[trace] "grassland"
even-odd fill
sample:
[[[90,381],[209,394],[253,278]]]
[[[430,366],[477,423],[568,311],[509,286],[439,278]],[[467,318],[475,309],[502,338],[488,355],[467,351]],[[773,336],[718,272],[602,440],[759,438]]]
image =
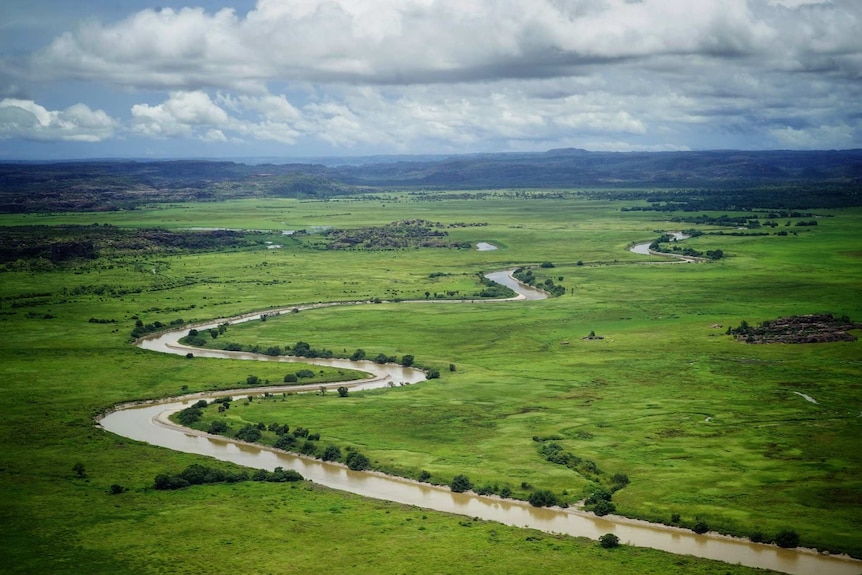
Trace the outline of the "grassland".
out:
[[[307,341],[318,347],[415,356],[418,362],[441,369],[441,378],[428,384],[338,396],[295,396],[288,404],[257,402],[230,414],[251,421],[284,421],[320,432],[322,439],[359,447],[381,466],[409,473],[424,469],[441,482],[463,472],[476,482],[525,483],[577,496],[587,485],[582,476],[540,458],[533,436],[557,436],[564,447],[610,473],[627,473],[632,483],[613,497],[620,513],[665,522],[678,513],[684,525],[703,519],[714,529],[739,534],[795,529],[805,545],[862,554],[857,528],[862,511],[862,458],[860,449],[862,358],[859,342],[785,346],[747,346],[725,336],[723,327],[796,314],[828,312],[862,319],[861,210],[819,211],[818,226],[785,237],[705,236],[689,240],[697,250],[722,249],[728,257],[710,264],[667,264],[625,251],[629,244],[681,226],[667,222],[673,213],[619,212],[622,203],[598,200],[504,199],[422,202],[396,194],[383,200],[304,201],[278,200],[169,205],[118,213],[2,216],[0,225],[111,223],[118,226],[217,227],[263,230],[284,247],[197,254],[171,253],[114,254],[89,262],[0,274],[0,388],[5,399],[0,465],[3,496],[0,536],[13,573],[277,572],[286,565],[305,573],[323,561],[337,570],[388,572],[496,571],[501,560],[515,572],[562,569],[577,562],[583,572],[712,572],[716,565],[644,550],[601,550],[596,544],[480,523],[465,528],[463,519],[360,499],[318,488],[251,484],[210,486],[163,494],[150,489],[155,474],[177,471],[201,459],[126,441],[95,429],[91,416],[117,402],[237,385],[251,375],[280,382],[284,366],[162,356],[129,346],[128,336],[138,318],[146,323],[213,318],[296,303],[379,298],[424,299],[424,292],[476,291],[475,273],[552,260],[555,269],[536,269],[569,288],[569,294],[548,301],[454,307],[395,304],[317,310],[229,329],[231,339],[268,346]],[[488,224],[448,230],[453,241],[493,242],[497,251],[442,249],[334,252],[281,235],[280,230],[380,225],[406,218]],[[108,495],[112,483],[130,488],[125,494]],[[78,461],[86,466],[85,480],[71,471]],[[605,339],[581,340],[592,330]],[[792,392],[814,396],[816,405]]]

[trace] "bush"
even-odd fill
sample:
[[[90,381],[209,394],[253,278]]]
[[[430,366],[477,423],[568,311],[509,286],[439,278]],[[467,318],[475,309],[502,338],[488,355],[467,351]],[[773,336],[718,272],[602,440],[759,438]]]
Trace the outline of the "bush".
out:
[[[349,389],[347,387],[341,386],[337,388],[338,395],[341,397],[347,397],[349,393]]]
[[[349,469],[357,471],[365,470],[370,466],[370,462],[366,456],[357,451],[352,451],[346,456],[345,462]]]
[[[607,533],[607,534],[600,536],[599,540],[601,547],[606,548],[613,548],[619,546],[619,538],[615,535],[611,533]]]
[[[341,451],[339,447],[334,445],[330,445],[325,448],[321,458],[325,461],[338,461],[341,459],[342,455]]]
[[[459,474],[454,477],[449,486],[452,492],[458,493],[465,492],[472,489],[472,484],[467,476],[462,474]]]
[[[216,420],[211,423],[208,433],[215,434],[225,434],[228,430],[228,426],[226,422],[220,420]]]
[[[609,501],[599,500],[598,502],[591,506],[588,510],[592,511],[595,515],[599,516],[603,516],[612,513],[616,510],[615,505]]]
[[[538,490],[532,493],[529,498],[529,503],[535,507],[547,507],[556,505],[558,502],[556,495],[549,490],[543,489],[542,490]]]
[[[709,528],[707,523],[703,521],[699,521],[694,525],[693,529],[694,533],[703,534],[709,531]]]
[[[287,383],[295,383],[299,380],[298,379],[297,375],[294,373],[289,373],[284,376],[284,382]]]
[[[796,548],[799,544],[799,536],[794,530],[782,530],[775,536],[775,542],[779,547],[786,548]]]

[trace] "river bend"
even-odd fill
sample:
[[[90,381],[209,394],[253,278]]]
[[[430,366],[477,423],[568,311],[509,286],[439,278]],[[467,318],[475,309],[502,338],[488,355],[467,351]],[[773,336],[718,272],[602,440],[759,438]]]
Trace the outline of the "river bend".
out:
[[[184,428],[169,421],[169,416],[202,398],[310,390],[307,386],[268,386],[259,388],[193,394],[168,400],[120,405],[98,420],[101,427],[120,436],[179,451],[207,456],[253,468],[273,469],[279,467],[296,470],[306,478],[322,485],[368,497],[499,522],[508,525],[595,539],[606,533],[615,533],[623,543],[793,574],[858,575],[862,570],[862,562],[843,556],[829,556],[805,549],[789,550],[713,533],[699,535],[688,530],[616,516],[599,517],[576,509],[536,508],[525,502],[469,493],[452,493],[450,489],[374,472],[355,472],[342,465],[299,456],[262,446],[249,444]],[[275,357],[249,353],[194,349],[196,356],[261,361],[301,362],[366,371],[372,376],[355,382],[327,384],[332,387],[345,385],[354,389],[370,389],[391,385],[418,383],[426,378],[422,371],[391,364],[382,365],[369,361],[356,362],[344,359],[318,359]],[[190,328],[185,327],[138,341],[141,348],[159,352],[185,355],[190,349],[177,342]],[[514,289],[518,295],[510,300],[536,300],[548,297],[545,292],[520,283],[511,276],[510,270],[485,275],[490,279]],[[197,329],[207,329],[226,322],[231,324],[258,319],[259,312],[198,325]],[[273,311],[288,311],[338,305],[357,305],[366,302],[296,305]],[[470,303],[465,301],[437,300],[441,303]]]

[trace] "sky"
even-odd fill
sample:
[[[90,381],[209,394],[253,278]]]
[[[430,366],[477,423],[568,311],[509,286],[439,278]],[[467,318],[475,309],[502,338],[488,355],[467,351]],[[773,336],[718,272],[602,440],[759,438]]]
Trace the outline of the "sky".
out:
[[[137,0],[1,0],[0,5],[0,159],[305,157],[536,151],[568,147],[625,152],[720,149],[862,149],[862,0],[257,0],[164,0],[157,5]]]

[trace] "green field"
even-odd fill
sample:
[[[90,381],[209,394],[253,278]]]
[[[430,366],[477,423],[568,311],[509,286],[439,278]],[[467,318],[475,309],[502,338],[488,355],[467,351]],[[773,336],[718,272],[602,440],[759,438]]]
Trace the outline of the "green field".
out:
[[[291,304],[368,299],[425,299],[427,294],[478,292],[477,273],[524,265],[568,288],[566,295],[546,301],[457,306],[398,303],[311,310],[228,328],[230,340],[267,347],[305,341],[324,349],[416,356],[417,363],[440,370],[441,378],[418,385],[337,396],[297,395],[284,402],[255,402],[229,410],[233,422],[283,421],[320,432],[322,441],[360,448],[378,467],[413,476],[425,469],[440,484],[463,472],[477,484],[509,484],[517,497],[547,488],[574,504],[590,485],[582,474],[542,459],[539,439],[550,438],[608,474],[626,473],[631,483],[612,497],[619,514],[668,523],[676,513],[683,527],[703,520],[714,530],[743,536],[794,529],[805,546],[862,555],[858,526],[862,511],[862,349],[859,342],[749,346],[724,335],[727,327],[792,315],[830,313],[862,321],[862,209],[818,210],[815,227],[779,227],[790,235],[726,235],[737,230],[668,221],[675,213],[619,211],[632,202],[496,198],[431,202],[394,194],[384,199],[323,201],[257,200],[154,206],[128,212],[0,216],[0,226],[108,223],[127,227],[221,227],[253,230],[282,248],[248,247],[216,252],[153,251],[107,253],[95,260],[66,263],[18,262],[0,273],[0,385],[5,401],[0,450],[0,539],[13,573],[174,573],[307,572],[323,560],[340,572],[497,572],[501,560],[514,572],[559,571],[576,562],[583,573],[715,572],[716,564],[642,549],[601,550],[595,542],[557,537],[455,517],[357,498],[309,485],[245,484],[200,486],[170,493],[152,490],[153,476],[210,460],[127,441],[96,429],[92,416],[118,402],[243,385],[249,375],[281,383],[285,365],[163,356],[128,344],[135,323],[205,320]],[[500,249],[323,250],[316,235],[291,238],[280,230],[376,226],[407,218],[484,225],[447,228],[453,241],[491,242]],[[685,243],[700,251],[722,249],[726,258],[703,264],[665,264],[666,258],[628,253],[630,243],[655,239],[662,231],[694,227],[708,233]],[[71,470],[79,461],[87,469],[83,479]],[[109,495],[113,483],[129,490]],[[728,573],[748,571],[721,564]],[[583,340],[592,331],[605,339]]]

